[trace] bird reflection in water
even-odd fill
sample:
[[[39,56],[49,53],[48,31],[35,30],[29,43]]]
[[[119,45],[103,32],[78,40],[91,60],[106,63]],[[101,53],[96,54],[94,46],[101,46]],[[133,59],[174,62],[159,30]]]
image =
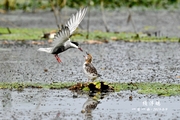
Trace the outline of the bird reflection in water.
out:
[[[88,96],[88,99],[87,100],[83,105],[81,112],[82,113],[85,115],[85,119],[88,120],[92,120],[93,119],[92,112],[92,111],[96,109],[96,108],[100,102],[99,100],[104,98],[104,96],[108,94],[104,93],[102,93],[98,92],[94,93],[90,92]]]

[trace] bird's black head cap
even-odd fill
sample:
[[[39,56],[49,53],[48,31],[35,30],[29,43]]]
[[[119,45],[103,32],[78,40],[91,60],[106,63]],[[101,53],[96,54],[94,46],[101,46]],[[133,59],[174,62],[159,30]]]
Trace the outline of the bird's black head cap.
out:
[[[77,46],[79,46],[78,42],[71,42]]]

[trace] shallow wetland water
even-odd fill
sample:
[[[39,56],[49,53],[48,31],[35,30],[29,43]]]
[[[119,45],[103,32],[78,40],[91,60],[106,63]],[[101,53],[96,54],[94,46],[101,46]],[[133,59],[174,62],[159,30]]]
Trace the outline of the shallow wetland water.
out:
[[[165,97],[154,95],[138,94],[137,91],[124,91],[109,93],[102,98],[90,97],[91,95],[79,93],[80,94],[74,93],[67,89],[57,90],[27,88],[22,91],[17,91],[6,89],[0,89],[0,96],[1,100],[0,109],[0,119],[5,120],[56,120],[60,119],[65,120],[73,119],[83,120],[81,119],[106,120],[160,120],[158,119],[167,120],[176,120],[180,119],[180,109],[179,105],[180,101],[180,97],[178,96]],[[95,45],[81,43],[82,49],[92,54],[93,58],[93,63],[102,76],[99,80],[111,82],[152,82],[171,83],[180,84],[180,43],[144,43],[134,43],[118,41],[116,42],[110,42],[106,44],[93,44]],[[86,82],[88,78],[84,75],[82,67],[84,60],[83,53],[78,50],[71,49],[59,55],[63,63],[58,64],[53,55],[52,55],[36,51],[40,47],[49,47],[49,44],[39,45],[28,44],[30,41],[25,44],[14,44],[10,45],[0,44],[0,82],[37,82],[41,83],[64,82]],[[146,30],[146,28],[152,28],[156,31],[160,31],[160,36],[179,37],[179,11],[139,11],[134,10],[132,13],[132,18],[138,32],[142,32]],[[6,14],[1,14],[1,17],[9,22],[0,22],[0,26],[5,27],[12,27],[7,23],[12,22],[18,27],[31,28],[56,28],[55,19],[48,19],[50,18],[54,18],[53,12],[39,12],[35,14],[31,13],[14,12]],[[107,24],[111,32],[134,32],[131,24],[127,24],[128,10],[115,10],[111,11],[106,11]],[[102,19],[100,19],[101,13],[96,10],[92,10],[90,16],[90,30],[105,30],[102,24]],[[83,113],[81,112],[87,104],[92,102],[97,105],[93,108]],[[63,15],[67,15],[62,19],[68,19],[71,14],[76,11],[65,9]],[[87,15],[81,25],[84,30],[87,26]]]
[[[67,89],[58,90],[36,89],[28,88],[20,92],[12,90],[4,89],[0,90],[1,103],[0,112],[0,117],[4,119],[48,119],[106,119],[150,119],[179,119],[180,115],[180,110],[179,105],[180,96],[163,97],[155,95],[151,95],[139,94],[135,91],[124,91],[109,93],[101,99],[99,98],[94,101],[97,105],[94,109],[90,109],[88,112],[82,113],[84,103],[89,99],[93,98],[86,94],[81,94],[74,93]],[[102,76],[101,80],[111,82],[146,82],[179,83],[180,55],[180,43],[131,43],[118,41],[120,42],[111,42],[104,44],[97,44],[93,45],[81,43],[82,48],[92,54],[93,58],[93,62],[99,72]],[[1,74],[0,78],[1,82],[38,82],[42,83],[61,82],[85,82],[87,79],[83,72],[82,67],[84,60],[83,53],[75,49],[71,49],[59,55],[63,62],[59,64],[57,62],[53,55],[47,54],[42,52],[38,52],[37,49],[42,46],[25,44],[5,45],[1,44],[1,48],[0,65],[1,69],[0,74]],[[128,99],[132,95],[132,100]]]

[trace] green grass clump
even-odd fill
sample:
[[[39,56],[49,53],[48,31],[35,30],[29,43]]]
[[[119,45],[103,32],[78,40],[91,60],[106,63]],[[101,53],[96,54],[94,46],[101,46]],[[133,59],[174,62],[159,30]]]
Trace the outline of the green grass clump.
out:
[[[138,83],[139,89],[138,88],[138,93],[145,94],[155,94],[159,96],[173,96],[180,95],[180,84],[170,84],[154,83]]]
[[[61,83],[62,82],[56,83],[49,83],[51,84],[45,83],[17,83],[19,82],[10,83],[2,82],[4,83],[0,83],[0,89],[8,89],[23,90],[25,88],[38,88],[53,89],[62,89],[67,88],[75,84],[76,83],[71,82]]]
[[[9,28],[11,33],[9,33],[7,28],[0,27],[0,40],[40,40],[43,34],[43,31],[51,31],[51,29],[47,29],[33,28]]]
[[[110,88],[113,88],[113,91],[116,92],[129,90],[133,91],[137,91],[140,94],[149,94],[161,96],[179,96],[180,94],[180,84],[173,84],[155,83],[150,83],[146,82],[138,83],[111,83],[103,82],[104,84],[110,86]],[[61,83],[62,82],[53,83],[47,84],[49,83],[20,83],[16,82],[12,83],[8,83],[4,82],[5,83],[0,83],[0,89],[11,89],[21,91],[25,89],[26,88],[34,88],[39,89],[43,88],[48,89],[61,89],[68,88],[68,89],[73,87],[73,88],[85,86],[84,87],[79,89],[77,90],[87,91],[90,89],[86,87],[89,85],[87,84],[94,84],[96,88],[100,89],[100,82],[82,83],[67,82]],[[81,84],[83,85],[80,85]]]
[[[131,91],[135,90],[140,94],[149,94],[161,96],[176,96],[180,95],[180,84],[171,84],[157,83],[159,82],[153,83],[144,82],[140,83],[120,83],[119,85],[119,89],[122,90],[133,90]]]
[[[115,89],[113,90],[116,92],[129,90],[133,91],[137,91],[140,94],[149,94],[161,96],[179,96],[180,94],[180,84],[171,84],[157,83],[159,82],[155,83],[141,82],[143,83],[106,83]],[[86,90],[88,90],[87,88]]]
[[[114,41],[120,40],[128,42],[180,42],[180,39],[175,37],[173,38],[162,37],[150,36],[145,35],[147,34],[139,33],[137,34],[129,32],[119,32],[121,33],[115,32],[109,32],[95,31],[91,31],[89,34],[88,40],[87,37],[86,39],[87,33],[86,31],[78,31],[77,29],[77,34],[75,34],[70,38],[74,41],[79,41],[94,40],[98,41],[107,42],[111,40]],[[48,39],[43,39],[41,38],[44,32],[47,32],[45,33],[52,31],[53,29],[34,28],[10,28],[11,33],[8,32],[7,28],[4,28],[0,27],[0,40],[46,40]],[[55,28],[54,30],[56,30]]]

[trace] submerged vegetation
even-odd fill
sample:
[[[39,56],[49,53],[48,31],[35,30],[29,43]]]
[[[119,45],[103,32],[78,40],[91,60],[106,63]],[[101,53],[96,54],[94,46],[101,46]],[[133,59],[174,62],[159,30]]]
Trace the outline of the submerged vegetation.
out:
[[[136,91],[140,94],[149,94],[161,96],[176,96],[180,95],[180,84],[173,84],[155,83],[144,83],[146,82],[138,83],[112,83],[100,82],[82,83],[67,82],[63,83],[53,83],[47,84],[39,83],[0,83],[0,89],[8,89],[22,91],[26,88],[34,88],[39,89],[43,88],[48,89],[63,89],[68,88],[71,90],[75,91],[79,90],[86,91],[94,91],[92,90],[99,91],[108,90],[117,92],[122,91],[130,90],[132,91]],[[102,85],[103,83],[103,87]]]

